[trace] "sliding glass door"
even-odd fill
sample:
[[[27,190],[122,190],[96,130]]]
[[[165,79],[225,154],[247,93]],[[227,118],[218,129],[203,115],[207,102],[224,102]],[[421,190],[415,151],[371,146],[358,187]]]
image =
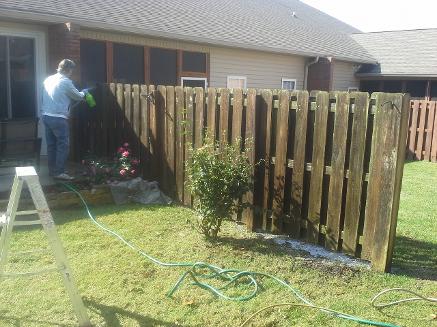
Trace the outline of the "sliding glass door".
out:
[[[36,98],[35,40],[33,38],[5,36],[0,36],[0,119],[5,120],[27,118],[31,118],[36,116],[37,107]]]

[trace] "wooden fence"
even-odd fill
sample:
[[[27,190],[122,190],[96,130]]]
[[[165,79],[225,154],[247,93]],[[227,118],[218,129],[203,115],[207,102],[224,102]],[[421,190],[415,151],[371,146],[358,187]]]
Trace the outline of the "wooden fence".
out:
[[[237,137],[252,138],[254,143],[249,158],[253,165],[255,182],[254,189],[248,193],[245,200],[254,205],[243,213],[243,220],[249,228],[287,234],[300,239],[371,261],[374,268],[383,272],[390,269],[395,234],[408,125],[409,97],[401,94],[374,93],[370,98],[367,93],[325,92],[313,92],[309,95],[307,91],[241,90],[192,88],[111,84],[100,88],[97,97],[98,108],[91,110],[79,110],[73,115],[74,133],[74,155],[78,160],[88,151],[107,156],[113,154],[118,146],[126,141],[132,145],[135,153],[139,154],[144,177],[158,180],[165,191],[186,205],[192,205],[192,197],[185,185],[184,161],[188,159],[188,142],[199,148],[207,129],[217,138],[233,142]]]
[[[407,140],[408,151],[407,155],[408,159],[432,161],[433,162],[437,162],[437,101],[417,100],[411,101],[409,124],[408,142]]]

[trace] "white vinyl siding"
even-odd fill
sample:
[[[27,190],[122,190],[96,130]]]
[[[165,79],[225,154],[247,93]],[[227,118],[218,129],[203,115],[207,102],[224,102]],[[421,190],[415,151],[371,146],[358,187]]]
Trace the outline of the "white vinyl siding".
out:
[[[337,91],[348,91],[348,88],[354,87],[359,88],[359,80],[355,76],[355,68],[357,64],[346,62],[338,61],[334,61],[333,66],[333,79],[332,90]]]
[[[303,85],[305,61],[305,57],[289,55],[266,53],[257,51],[226,48],[217,48],[215,47],[210,49],[210,87],[227,87],[227,76],[245,76],[247,79],[247,88],[269,88],[280,89],[282,86],[282,78],[290,76],[296,79],[297,83],[297,89],[302,89]]]

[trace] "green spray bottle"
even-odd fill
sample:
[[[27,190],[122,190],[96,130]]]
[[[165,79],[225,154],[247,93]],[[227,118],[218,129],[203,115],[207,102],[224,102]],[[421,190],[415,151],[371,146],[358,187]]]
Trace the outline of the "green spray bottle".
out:
[[[88,92],[86,92],[85,95],[85,100],[90,108],[94,108],[96,106],[96,102],[92,94]]]

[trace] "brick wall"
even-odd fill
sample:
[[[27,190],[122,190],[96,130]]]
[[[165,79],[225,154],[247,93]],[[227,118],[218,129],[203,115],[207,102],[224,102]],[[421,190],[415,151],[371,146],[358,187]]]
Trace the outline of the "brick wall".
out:
[[[63,24],[50,25],[48,29],[48,59],[49,63],[48,68],[48,73],[51,74],[55,72],[59,62],[63,59],[72,59],[77,65],[72,78],[75,82],[80,82],[80,28],[78,25],[70,23],[61,23]]]
[[[308,73],[308,80],[307,89],[310,91],[315,90],[328,91],[332,90],[333,69],[333,65],[332,61],[331,61],[326,58],[320,58],[316,64],[309,66]]]

